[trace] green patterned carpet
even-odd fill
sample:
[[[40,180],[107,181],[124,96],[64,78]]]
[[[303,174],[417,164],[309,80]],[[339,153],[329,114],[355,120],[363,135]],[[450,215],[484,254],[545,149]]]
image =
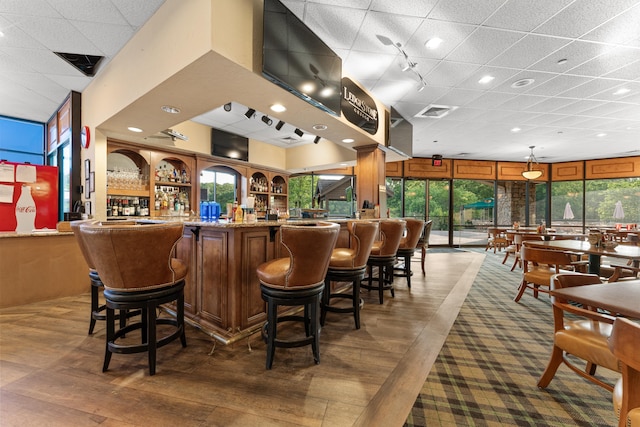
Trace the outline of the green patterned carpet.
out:
[[[405,426],[612,426],[618,423],[612,409],[611,393],[583,379],[562,364],[548,389],[538,389],[536,384],[547,363],[550,354],[553,326],[551,306],[548,295],[542,294],[536,301],[528,290],[518,304],[513,301],[521,274],[518,269],[510,273],[510,260],[504,265],[500,264],[504,255],[487,252],[487,256],[450,333],[406,421]],[[618,378],[616,374],[601,367],[598,374],[612,384]]]

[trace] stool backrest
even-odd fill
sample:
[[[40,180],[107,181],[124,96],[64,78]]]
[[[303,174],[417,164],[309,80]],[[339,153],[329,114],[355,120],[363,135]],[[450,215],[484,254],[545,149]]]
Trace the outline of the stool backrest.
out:
[[[406,226],[406,222],[403,220],[398,220],[395,219],[391,220],[384,220],[380,221],[380,233],[382,237],[382,243],[379,249],[379,253],[376,255],[383,256],[394,256],[396,254]]]
[[[133,225],[87,223],[80,225],[79,230],[103,284],[106,288],[122,292],[147,290],[168,286],[184,278],[187,272],[187,267],[180,261],[172,258],[175,246],[182,237],[184,227],[181,223]]]
[[[353,264],[354,268],[365,267],[371,251],[371,249],[379,231],[379,226],[378,222],[368,221],[350,221],[347,225],[351,238],[351,245],[355,252],[355,256],[353,260]]]
[[[86,224],[93,223],[97,223],[97,221],[87,220],[78,220],[76,221],[71,221],[70,224],[71,229],[73,232],[82,254],[88,266],[91,270],[95,270],[95,264],[92,259],[89,251],[79,230],[81,225]]]
[[[406,236],[401,239],[400,247],[408,249],[415,249],[421,236],[423,232],[425,221],[423,220],[412,218],[405,218],[404,220],[406,223]]]
[[[280,229],[281,243],[288,253],[290,260],[289,270],[286,275],[286,288],[314,286],[324,281],[328,268],[332,252],[337,240],[340,227],[338,223],[320,222],[313,226],[300,226],[282,225]]]

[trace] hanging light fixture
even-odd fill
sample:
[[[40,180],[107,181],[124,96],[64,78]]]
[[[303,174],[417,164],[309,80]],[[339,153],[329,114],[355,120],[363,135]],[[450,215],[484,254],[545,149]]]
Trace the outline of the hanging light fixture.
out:
[[[533,154],[533,150],[536,146],[530,146],[531,153],[528,159],[525,171],[522,172],[522,176],[526,179],[531,180],[539,178],[543,174],[543,170],[537,169],[539,166],[537,160]]]

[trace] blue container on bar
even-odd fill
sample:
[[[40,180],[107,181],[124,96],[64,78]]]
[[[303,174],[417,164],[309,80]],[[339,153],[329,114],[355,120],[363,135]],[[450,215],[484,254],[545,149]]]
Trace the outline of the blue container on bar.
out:
[[[214,220],[218,220],[220,216],[221,208],[219,203],[214,201],[210,202],[209,211],[210,219]]]
[[[200,216],[202,220],[206,220],[210,219],[210,203],[207,201],[201,201],[200,204]]]

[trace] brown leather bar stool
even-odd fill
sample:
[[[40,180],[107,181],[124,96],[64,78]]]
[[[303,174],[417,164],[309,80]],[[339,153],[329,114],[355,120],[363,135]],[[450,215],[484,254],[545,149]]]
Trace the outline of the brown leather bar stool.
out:
[[[106,320],[106,315],[102,313],[106,308],[106,304],[99,304],[100,293],[103,289],[103,284],[95,268],[95,265],[85,244],[79,232],[80,225],[87,223],[98,223],[95,221],[83,221],[72,221],[70,225],[80,249],[89,269],[89,276],[91,287],[91,301],[90,324],[88,334],[92,335],[97,320]],[[120,320],[120,327],[125,327],[127,318],[140,314],[139,310],[128,312],[123,310],[115,317]],[[134,222],[129,223],[134,225]]]
[[[395,257],[403,259],[403,265],[400,267],[394,267],[394,276],[399,277],[406,277],[408,288],[411,288],[411,276],[413,273],[411,270],[411,260],[417,248],[419,239],[423,234],[425,224],[424,220],[412,218],[406,218],[406,233],[404,237],[402,237]]]
[[[173,257],[175,246],[182,237],[183,225],[179,223],[140,225],[105,225],[90,223],[80,225],[79,230],[105,288],[104,295],[106,302],[106,342],[103,372],[107,371],[112,353],[126,354],[148,352],[149,373],[154,376],[156,369],[156,350],[179,337],[183,347],[187,347],[184,326],[184,288],[188,267],[180,260]],[[131,310],[142,309],[141,320],[116,330],[114,310]],[[176,301],[176,318],[157,318],[157,309],[159,305]],[[141,330],[141,344],[127,344],[118,340],[123,336],[137,330]],[[172,331],[158,339],[156,328],[158,324],[173,326]]]
[[[360,308],[363,302],[360,296],[360,287],[361,281],[364,277],[370,252],[378,232],[379,226],[377,222],[365,221],[348,221],[347,226],[350,236],[350,248],[337,248],[333,250],[325,280],[325,286],[322,297],[321,312],[321,325],[324,326],[327,312],[353,313],[356,329],[360,329]],[[344,282],[352,282],[352,293],[331,293],[331,281]],[[352,300],[352,307],[341,307],[329,305],[332,298],[344,298]]]
[[[336,243],[340,226],[334,223],[320,222],[314,226],[298,226],[282,225],[279,232],[281,247],[287,256],[269,261],[258,266],[256,272],[261,285],[262,298],[267,304],[267,321],[263,327],[262,334],[267,346],[266,369],[271,369],[276,347],[286,348],[297,347],[311,344],[315,363],[320,363],[319,345],[320,323],[320,300],[332,251]],[[306,336],[301,339],[281,340],[277,338],[277,324],[286,321],[296,321],[304,323]],[[304,306],[304,316],[292,315],[278,316],[278,306]]]
[[[369,290],[378,290],[379,296],[379,303],[383,305],[383,294],[384,290],[390,290],[392,297],[394,297],[393,280],[393,269],[396,259],[396,254],[407,223],[403,220],[381,220],[379,226],[380,230],[381,240],[375,241],[367,262],[367,284],[361,284],[361,287]],[[377,285],[373,285],[373,267],[378,267]]]

